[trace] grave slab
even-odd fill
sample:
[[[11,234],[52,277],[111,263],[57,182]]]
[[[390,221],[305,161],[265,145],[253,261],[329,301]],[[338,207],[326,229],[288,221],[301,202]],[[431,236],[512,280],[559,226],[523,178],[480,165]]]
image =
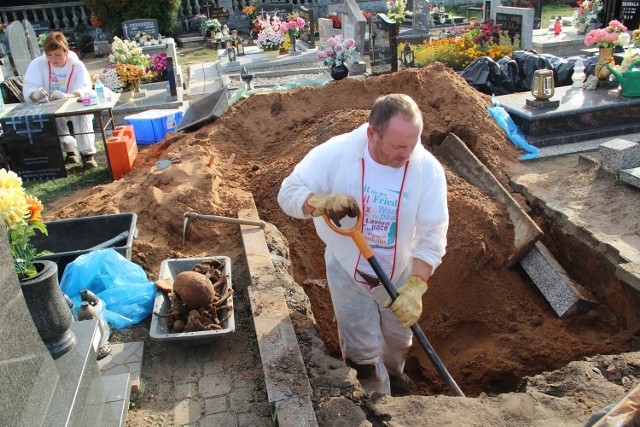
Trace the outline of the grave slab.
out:
[[[630,169],[640,166],[640,144],[621,138],[616,138],[600,145],[600,152],[602,169],[608,172],[616,173],[621,170]]]
[[[542,242],[538,241],[532,249],[520,261],[521,265],[556,313],[560,317],[578,313],[593,307],[597,303],[584,288],[571,279]]]

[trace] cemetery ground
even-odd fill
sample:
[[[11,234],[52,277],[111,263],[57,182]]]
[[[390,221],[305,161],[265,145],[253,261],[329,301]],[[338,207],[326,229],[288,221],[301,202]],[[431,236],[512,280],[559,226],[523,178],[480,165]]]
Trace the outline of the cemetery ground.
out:
[[[623,241],[631,254],[640,250],[640,219],[636,214],[640,193],[574,155],[522,163],[517,160],[519,153],[485,110],[491,99],[469,87],[461,77],[439,64],[366,79],[344,79],[319,88],[299,88],[289,92],[257,94],[232,106],[221,118],[189,133],[171,133],[161,142],[139,152],[133,170],[120,180],[79,191],[46,204],[45,220],[135,211],[138,217],[132,260],[144,268],[150,280],[156,280],[162,259],[227,255],[232,261],[236,331],[206,346],[188,347],[149,339],[149,321],[112,334],[111,342],[145,341],[142,375],[144,390],[128,413],[127,426],[176,425],[272,425],[272,420],[247,291],[252,284],[238,225],[193,220],[184,246],[182,242],[183,213],[189,211],[235,217],[241,211],[257,209],[259,217],[270,224],[264,231],[275,269],[274,286],[282,286],[313,393],[311,397],[319,426],[388,425],[550,425],[579,426],[600,409],[614,402],[640,382],[640,341],[637,334],[640,319],[629,292],[614,275],[618,260],[607,247]],[[412,95],[424,113],[425,125],[421,143],[432,150],[454,132],[507,189],[513,180],[521,190],[513,195],[545,233],[541,239],[571,276],[599,302],[594,308],[560,319],[520,266],[504,266],[513,246],[514,229],[504,206],[445,166],[449,188],[450,223],[447,254],[429,284],[420,325],[467,398],[454,398],[417,343],[409,354],[407,372],[414,382],[410,395],[402,397],[367,396],[358,385],[355,375],[340,359],[334,318],[324,272],[323,247],[310,222],[292,219],[283,214],[275,200],[281,182],[308,151],[331,136],[354,129],[367,120],[369,109],[376,96],[394,91]],[[181,155],[182,162],[159,171],[155,161]],[[287,372],[289,360],[282,360],[277,368]],[[597,236],[597,246],[583,236]]]

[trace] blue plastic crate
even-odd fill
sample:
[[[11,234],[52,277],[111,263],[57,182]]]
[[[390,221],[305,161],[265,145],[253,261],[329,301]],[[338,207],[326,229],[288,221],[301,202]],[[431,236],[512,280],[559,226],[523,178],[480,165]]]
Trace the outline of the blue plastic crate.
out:
[[[176,109],[153,109],[125,117],[124,120],[127,125],[133,126],[137,144],[154,144],[162,140],[168,132],[175,131],[183,116],[183,112]]]

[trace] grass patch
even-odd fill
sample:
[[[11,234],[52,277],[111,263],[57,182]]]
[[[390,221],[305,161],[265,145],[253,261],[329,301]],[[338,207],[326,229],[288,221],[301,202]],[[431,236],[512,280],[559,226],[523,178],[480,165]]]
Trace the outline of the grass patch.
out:
[[[87,170],[83,170],[82,164],[66,165],[68,177],[64,178],[53,179],[45,181],[40,181],[24,182],[23,186],[26,189],[27,193],[38,197],[45,205],[63,197],[70,195],[79,190],[111,182],[111,178],[108,170],[106,156],[101,139],[97,138],[95,143],[97,152],[94,157],[98,164],[98,168]]]

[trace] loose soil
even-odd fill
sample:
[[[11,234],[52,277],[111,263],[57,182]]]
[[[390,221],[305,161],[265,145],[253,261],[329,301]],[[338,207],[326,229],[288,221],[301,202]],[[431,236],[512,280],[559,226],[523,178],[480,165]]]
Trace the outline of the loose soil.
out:
[[[232,258],[240,255],[238,227],[204,221],[192,221],[186,245],[181,247],[183,212],[191,211],[234,217],[239,210],[252,207],[251,194],[262,220],[274,224],[287,239],[295,279],[309,298],[315,321],[329,356],[340,358],[335,323],[325,278],[322,242],[317,238],[311,222],[289,218],[279,209],[276,198],[281,182],[309,150],[334,135],[347,132],[367,121],[371,104],[380,95],[397,92],[411,95],[424,113],[423,145],[430,149],[440,144],[449,133],[456,133],[507,189],[510,174],[519,169],[518,151],[486,112],[491,99],[469,87],[464,80],[439,63],[420,69],[409,69],[392,75],[333,82],[322,88],[301,88],[287,92],[255,95],[234,105],[223,117],[187,134],[170,133],[164,141],[140,152],[133,171],[118,181],[60,200],[45,210],[45,220],[124,212],[137,212],[139,234],[134,243],[133,261],[141,265],[154,280],[163,258],[221,255],[210,251],[227,246]],[[423,425],[426,418],[458,425],[528,425],[520,419],[532,403],[532,392],[506,395],[512,410],[500,409],[491,397],[501,393],[537,389],[534,401],[544,404],[546,425],[582,421],[638,382],[636,356],[583,360],[587,356],[619,354],[640,349],[634,331],[619,314],[603,303],[585,313],[559,319],[520,266],[504,267],[513,247],[514,229],[504,206],[483,191],[473,186],[444,164],[447,173],[450,220],[447,252],[424,297],[424,310],[420,325],[458,385],[470,399],[457,399],[440,396],[427,407],[418,403],[420,396],[451,395],[421,348],[415,344],[409,355],[407,371],[415,382],[411,396],[400,399],[388,397],[356,402],[366,407],[371,417],[391,417],[404,425]],[[553,394],[545,390],[548,379],[522,380],[582,360],[583,364],[601,363],[605,368],[617,360],[619,378],[597,378],[618,388],[598,396],[570,391],[596,376],[570,370],[591,370],[591,365],[565,369]],[[316,403],[320,425],[337,425],[345,401],[327,398]],[[156,160],[180,156],[183,162],[159,171],[154,168]],[[591,281],[610,282],[609,271],[599,271],[590,270]],[[550,396],[560,400],[553,410],[546,407]],[[298,329],[311,329],[308,321],[295,321]],[[148,378],[145,365],[144,381],[160,383],[162,378]],[[136,413],[130,413],[128,425],[136,425]],[[542,217],[535,217],[544,230],[549,230]],[[516,198],[528,210],[524,197]],[[481,405],[489,415],[481,417]],[[449,413],[438,418],[434,412]]]

